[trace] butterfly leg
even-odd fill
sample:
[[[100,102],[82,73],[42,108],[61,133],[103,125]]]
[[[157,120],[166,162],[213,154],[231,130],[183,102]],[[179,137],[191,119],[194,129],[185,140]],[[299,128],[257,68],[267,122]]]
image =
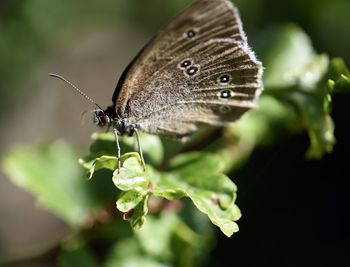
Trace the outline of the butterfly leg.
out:
[[[121,151],[119,141],[118,132],[116,128],[114,128],[114,133],[116,141],[117,149],[117,167],[118,173],[119,173],[121,165],[120,159],[121,155]]]
[[[145,163],[142,150],[141,144],[139,138],[139,134],[137,128],[134,129],[134,130],[136,138],[138,144],[138,148],[141,159],[142,164],[145,171]]]

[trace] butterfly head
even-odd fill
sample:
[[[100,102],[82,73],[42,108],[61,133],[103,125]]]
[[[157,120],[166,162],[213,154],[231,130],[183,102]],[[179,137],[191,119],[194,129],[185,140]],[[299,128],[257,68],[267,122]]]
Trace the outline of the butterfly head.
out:
[[[96,125],[102,128],[108,126],[106,127],[110,127],[114,122],[114,118],[116,117],[116,114],[114,106],[110,106],[103,110],[99,108],[94,111],[94,115],[93,120]]]
[[[117,130],[119,135],[125,135],[132,136],[136,128],[139,128],[137,124],[131,123],[129,122],[128,118],[119,118],[116,113],[115,106],[113,105],[108,107],[104,110],[100,109],[96,109],[94,112],[94,116],[93,120],[96,125],[102,128],[106,127],[108,128],[112,127],[116,129]]]

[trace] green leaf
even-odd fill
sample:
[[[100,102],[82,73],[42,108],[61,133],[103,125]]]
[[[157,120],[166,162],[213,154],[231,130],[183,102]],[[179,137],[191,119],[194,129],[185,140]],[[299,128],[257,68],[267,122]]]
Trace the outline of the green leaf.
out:
[[[146,190],[149,184],[149,179],[142,165],[141,159],[138,153],[134,152],[132,153],[128,153],[123,155],[120,160],[121,164],[121,168],[114,171],[113,176],[113,182],[117,188],[123,191],[131,190],[133,189],[139,191]]]
[[[148,212],[148,202],[149,196],[147,193],[144,197],[132,211],[132,216],[130,220],[131,224],[134,229],[139,229],[142,227],[146,220],[146,216]]]
[[[110,201],[116,193],[111,182],[101,179],[97,179],[93,183],[89,183],[82,178],[83,174],[81,167],[77,163],[78,155],[76,151],[62,142],[57,142],[36,148],[29,148],[25,146],[18,146],[9,151],[3,161],[3,169],[11,180],[20,187],[34,194],[38,199],[39,204],[44,208],[61,218],[73,226],[80,226],[85,224],[93,211],[105,205],[106,201]]]
[[[84,167],[90,170],[87,175],[87,179],[91,179],[93,175],[94,172],[102,169],[106,169],[114,171],[116,169],[117,165],[117,158],[112,156],[102,156],[98,158],[97,158],[93,161],[89,162],[85,162],[84,159],[79,159],[79,163]]]
[[[154,195],[166,198],[170,200],[182,197],[189,197],[198,209],[207,215],[213,224],[217,225],[225,235],[229,236],[238,231],[238,226],[235,222],[240,218],[241,214],[239,209],[235,204],[237,187],[226,175],[220,173],[221,167],[221,158],[213,154],[194,152],[193,153],[183,154],[176,157],[171,161],[169,172],[159,174],[151,177],[152,184],[150,192]]]
[[[119,197],[116,204],[117,205],[117,209],[125,213],[135,209],[139,204],[143,201],[147,194],[147,192],[146,190],[139,192],[141,191],[133,190],[128,190],[130,191],[123,192]]]
[[[139,229],[143,224],[148,211],[147,206],[147,200],[152,195],[172,200],[184,197],[190,198],[198,209],[207,215],[212,222],[219,227],[227,236],[231,236],[234,232],[238,231],[238,225],[234,222],[240,218],[240,212],[238,208],[234,203],[237,189],[233,182],[226,176],[220,172],[222,167],[221,159],[213,154],[201,153],[193,153],[185,154],[175,157],[170,163],[170,170],[167,172],[159,172],[148,166],[146,173],[143,167],[138,153],[127,153],[121,157],[121,168],[114,171],[113,177],[113,181],[117,188],[125,192],[120,197],[117,202],[117,208],[121,211],[127,213],[127,217],[130,217],[132,226]],[[91,176],[96,168],[93,165],[89,170]],[[110,164],[106,160],[106,168],[110,168]],[[102,169],[104,162],[100,160]]]

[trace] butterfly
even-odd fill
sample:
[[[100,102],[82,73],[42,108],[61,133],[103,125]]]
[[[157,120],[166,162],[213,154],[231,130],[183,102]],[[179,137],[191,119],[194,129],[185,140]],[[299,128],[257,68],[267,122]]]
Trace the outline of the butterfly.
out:
[[[103,110],[98,104],[94,114],[94,121],[99,127],[113,127],[117,140],[120,135],[132,135],[140,131],[184,140],[204,124],[223,126],[240,118],[243,114],[257,105],[257,100],[263,89],[262,77],[263,71],[262,64],[257,59],[248,45],[239,14],[235,6],[228,0],[198,0],[173,19],[141,50],[124,71],[115,89],[112,99],[112,105]],[[118,143],[118,157],[120,152]]]

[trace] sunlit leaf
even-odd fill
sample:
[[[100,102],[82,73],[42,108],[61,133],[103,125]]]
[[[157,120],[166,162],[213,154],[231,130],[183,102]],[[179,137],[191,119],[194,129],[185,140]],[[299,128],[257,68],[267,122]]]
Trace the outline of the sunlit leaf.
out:
[[[240,212],[238,208],[234,203],[236,198],[236,192],[237,188],[229,178],[220,172],[222,168],[221,159],[213,154],[201,153],[198,152],[179,155],[170,162],[169,172],[159,172],[147,165],[147,171],[145,171],[138,153],[127,153],[120,158],[121,168],[114,171],[113,180],[117,188],[125,192],[120,197],[117,202],[117,208],[126,214],[135,228],[141,227],[145,220],[145,215],[148,213],[147,204],[148,197],[152,195],[172,200],[186,197],[190,198],[197,208],[208,216],[210,220],[222,230],[227,236],[231,236],[234,232],[238,231],[238,225],[234,222],[240,218]],[[108,161],[98,161],[102,169],[105,162],[107,170],[110,166]],[[96,170],[93,164],[89,169],[90,175]]]

